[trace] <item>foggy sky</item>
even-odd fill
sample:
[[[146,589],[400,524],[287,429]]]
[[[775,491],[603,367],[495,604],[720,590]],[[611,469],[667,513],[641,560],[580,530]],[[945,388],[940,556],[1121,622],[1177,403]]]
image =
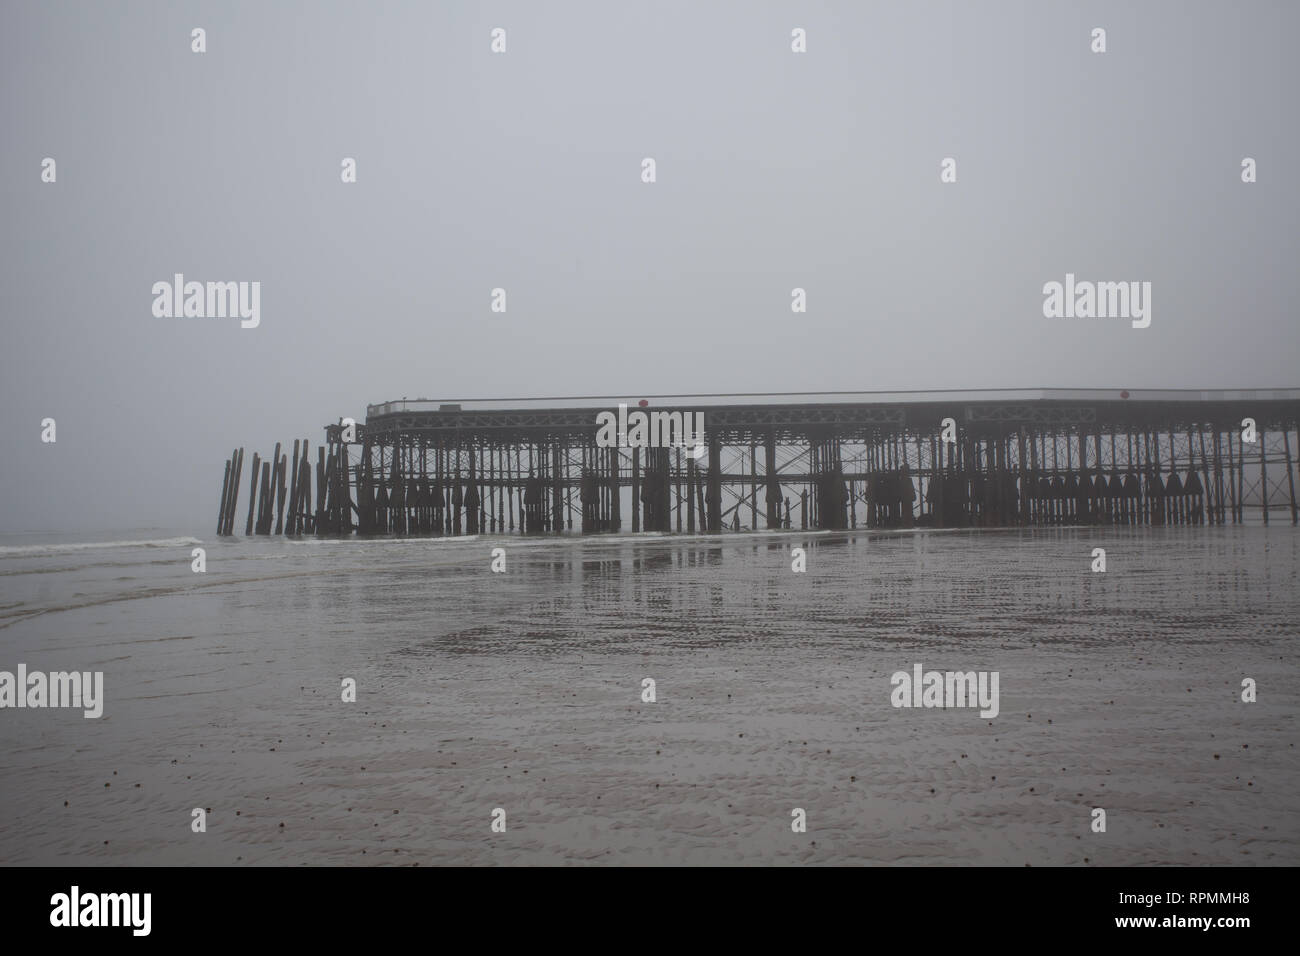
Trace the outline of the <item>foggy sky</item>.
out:
[[[275,441],[323,440],[322,425],[390,398],[558,395],[1012,387],[1285,387],[1297,385],[1297,186],[1300,5],[1288,2],[739,2],[261,3],[15,3],[0,6],[0,167],[3,455],[0,530],[184,527],[212,535],[225,456],[238,444],[268,455]],[[1152,326],[1137,331],[1125,320],[1043,318],[1041,286],[1070,272],[1084,279],[1152,282]],[[261,281],[261,327],[241,330],[237,319],[154,318],[151,285],[180,271],[191,281]],[[958,183],[939,184],[939,161],[957,159]],[[807,289],[808,314],[790,314],[790,290]],[[341,158],[357,158],[358,183],[340,183]],[[507,289],[508,313],[488,311],[493,287]],[[1107,29],[1108,53],[1090,53],[1090,30]],[[490,53],[490,30],[506,28],[508,53]],[[808,53],[790,52],[791,28],[807,29]],[[207,53],[190,53],[191,28],[207,29]],[[1258,183],[1239,181],[1244,156],[1258,160]],[[40,421],[56,418],[58,443],[41,444]],[[658,182],[640,182],[641,158],[656,158]],[[56,159],[58,183],[41,183],[40,162]]]

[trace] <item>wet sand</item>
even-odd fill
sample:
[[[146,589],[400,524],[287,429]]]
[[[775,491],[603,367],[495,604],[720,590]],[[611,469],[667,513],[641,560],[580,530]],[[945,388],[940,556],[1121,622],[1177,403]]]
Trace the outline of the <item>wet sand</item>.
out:
[[[1300,534],[1288,527],[809,534],[348,542],[206,541],[208,572],[190,572],[190,542],[64,550],[0,550],[0,668],[104,670],[107,700],[99,721],[69,710],[0,710],[0,861],[9,864],[920,864],[1085,865],[1234,864],[1293,865],[1300,861],[1297,611]],[[1000,715],[988,721],[974,709],[894,709],[889,676],[920,661],[926,669],[1000,672]],[[791,573],[789,547],[807,548],[808,573]],[[206,834],[190,832],[191,808],[209,808]],[[1092,547],[1108,549],[1108,572],[1089,572]],[[490,573],[490,550],[507,548],[507,573]],[[340,678],[357,679],[358,702],[340,701]],[[1258,681],[1258,703],[1241,703],[1241,678]],[[1090,832],[1091,808],[1107,809],[1107,833]],[[807,833],[790,832],[794,807],[807,811]],[[657,702],[641,702],[641,678],[656,680]],[[506,810],[507,832],[491,833],[492,811]]]

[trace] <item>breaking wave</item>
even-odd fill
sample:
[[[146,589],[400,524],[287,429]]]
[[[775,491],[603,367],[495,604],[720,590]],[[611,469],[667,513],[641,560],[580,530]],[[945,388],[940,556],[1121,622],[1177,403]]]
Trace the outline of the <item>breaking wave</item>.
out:
[[[191,537],[161,539],[130,540],[32,545],[0,546],[0,558],[41,557],[96,550],[127,548],[179,548],[202,544],[199,539]]]

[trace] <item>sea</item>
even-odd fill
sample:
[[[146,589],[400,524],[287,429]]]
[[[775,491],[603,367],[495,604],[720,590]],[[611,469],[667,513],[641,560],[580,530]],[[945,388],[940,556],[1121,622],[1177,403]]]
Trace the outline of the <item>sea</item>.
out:
[[[0,865],[422,865],[1295,865],[1300,862],[1300,644],[1300,531],[1276,521],[1272,526],[800,532],[346,540],[200,536],[174,529],[141,529],[98,535],[0,535],[0,670],[103,672],[103,716],[72,708],[0,708]],[[997,716],[969,706],[897,707],[894,675],[925,671],[998,674]]]

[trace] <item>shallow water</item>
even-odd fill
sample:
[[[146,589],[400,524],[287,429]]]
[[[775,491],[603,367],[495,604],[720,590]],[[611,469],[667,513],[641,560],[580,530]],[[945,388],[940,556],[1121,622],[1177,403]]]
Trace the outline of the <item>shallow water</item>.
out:
[[[157,533],[152,545],[5,538],[0,544],[0,670],[103,670],[105,716],[86,720],[79,710],[0,709],[0,861],[6,863],[425,864],[464,863],[690,863],[1289,864],[1300,862],[1297,736],[1300,533],[1275,527],[572,537],[354,541],[216,540]],[[998,671],[1001,713],[990,721],[973,709],[894,709],[889,675],[920,662],[926,670]],[[791,573],[790,547],[807,549],[807,573]],[[193,807],[209,808],[206,834],[190,831]],[[490,572],[491,548],[507,549],[507,573]],[[192,573],[190,549],[207,548],[207,573]],[[357,703],[340,701],[341,678],[357,679]],[[1090,572],[1092,548],[1107,549],[1107,573]],[[1241,702],[1242,678],[1258,681],[1258,702]],[[1092,807],[1107,810],[1107,832],[1091,832]],[[791,833],[791,809],[806,810],[807,833]],[[642,678],[656,680],[657,702],[641,702]],[[507,832],[490,831],[493,809],[506,810]]]

